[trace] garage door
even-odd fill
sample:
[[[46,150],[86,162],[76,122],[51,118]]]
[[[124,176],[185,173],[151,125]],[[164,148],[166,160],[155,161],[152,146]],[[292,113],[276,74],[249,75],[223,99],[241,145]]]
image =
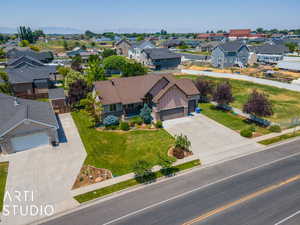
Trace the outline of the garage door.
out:
[[[161,111],[160,114],[161,120],[166,120],[173,119],[181,117],[185,116],[184,115],[184,109],[182,106],[181,108],[177,108]]]
[[[36,133],[31,135],[16,137],[11,139],[12,145],[13,148],[15,152],[18,152],[33,148],[40,146],[47,145],[49,144],[49,138],[47,134],[47,133],[42,132],[44,133]]]

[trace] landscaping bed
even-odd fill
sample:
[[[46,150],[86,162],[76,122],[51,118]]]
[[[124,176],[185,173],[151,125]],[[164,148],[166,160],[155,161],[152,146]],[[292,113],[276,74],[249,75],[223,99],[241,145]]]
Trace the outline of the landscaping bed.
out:
[[[132,168],[135,162],[139,160],[144,160],[148,162],[153,166],[158,164],[158,155],[160,154],[167,155],[168,149],[174,145],[174,138],[163,129],[153,130],[135,130],[128,132],[123,132],[99,131],[92,127],[90,117],[85,111],[79,111],[77,112],[72,112],[72,116],[74,120],[79,132],[87,153],[87,157],[84,164],[93,166],[97,168],[104,168],[110,170],[114,176],[120,176],[132,172]]]
[[[126,181],[103,188],[93,191],[83,194],[73,197],[80,203],[86,202],[112,193],[115,192],[140,184],[136,179],[131,179]],[[199,160],[195,160],[190,162],[188,162],[177,166],[171,167],[178,172],[181,171],[197,166],[201,165],[200,161]],[[160,171],[153,173],[155,174],[155,178],[158,178],[164,176]]]
[[[232,87],[233,95],[235,99],[231,106],[241,109],[247,101],[249,95],[253,89],[256,89],[267,94],[269,98],[273,105],[274,115],[270,116],[272,117],[265,118],[275,123],[279,123],[284,129],[290,127],[292,118],[299,117],[300,113],[300,93],[298,92],[292,91],[271,86],[258,84],[246,81],[230,79],[222,78],[217,78],[204,76],[186,75],[181,75],[176,78],[185,78],[196,79],[200,77],[204,79],[216,82],[220,82],[229,81]]]
[[[93,184],[107,180],[112,178],[112,174],[109,170],[101,168],[97,168],[89,165],[84,165],[81,169],[79,174],[77,177],[72,189],[74,189]]]

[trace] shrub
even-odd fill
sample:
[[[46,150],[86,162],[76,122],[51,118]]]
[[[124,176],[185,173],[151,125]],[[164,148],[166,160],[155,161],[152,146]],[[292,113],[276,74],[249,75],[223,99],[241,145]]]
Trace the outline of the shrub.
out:
[[[187,136],[182,134],[178,135],[176,135],[175,138],[175,148],[181,148],[181,149],[189,151],[189,149],[191,146],[191,142],[189,141]]]
[[[184,150],[181,148],[174,148],[173,151],[173,156],[177,158],[178,159],[183,159],[185,154],[184,155]]]
[[[124,122],[124,121],[120,123],[120,129],[124,131],[128,131],[130,127],[129,126],[128,122]]]
[[[249,128],[247,128],[242,130],[241,129],[240,134],[241,136],[249,138],[252,137],[253,133],[251,129]]]
[[[104,126],[107,127],[117,125],[119,124],[119,120],[118,117],[112,115],[108,115],[110,116],[105,117],[103,121]]]
[[[278,125],[271,125],[269,128],[269,129],[271,132],[275,132],[280,133],[281,131],[281,127]]]
[[[130,126],[135,126],[137,124],[138,125],[142,125],[143,124],[143,120],[140,116],[136,116],[136,117],[131,118],[129,122],[130,122]]]
[[[256,130],[255,126],[253,125],[249,127],[250,131],[255,132]]]
[[[143,120],[145,124],[149,124],[151,123],[153,118],[152,118],[151,114],[151,110],[147,104],[144,104],[144,107],[141,109],[140,116]]]
[[[163,126],[162,121],[158,120],[155,124],[155,127],[158,128],[162,128]]]

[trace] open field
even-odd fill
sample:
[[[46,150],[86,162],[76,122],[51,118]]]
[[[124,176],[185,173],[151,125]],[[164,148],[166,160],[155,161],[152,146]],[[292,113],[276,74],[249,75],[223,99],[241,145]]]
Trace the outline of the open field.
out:
[[[234,107],[241,109],[246,102],[250,93],[251,93],[253,89],[266,93],[273,105],[274,115],[268,118],[265,118],[274,122],[279,123],[284,127],[289,127],[291,122],[292,118],[300,117],[300,93],[279,88],[271,86],[252,83],[252,82],[237,80],[221,78],[216,78],[204,76],[201,76],[203,79],[210,80],[216,83],[220,82],[229,81],[232,86],[233,92],[234,98],[235,96],[235,101],[231,105]],[[190,75],[182,75],[176,77],[181,78],[185,78],[196,79],[200,76]]]
[[[88,155],[85,161],[85,164],[94,166],[98,168],[105,168],[111,170],[114,176],[121,175],[132,172],[132,165],[138,160],[145,160],[154,166],[158,164],[158,154],[167,154],[168,149],[173,145],[174,141],[172,137],[163,129],[150,131],[140,131],[142,130],[118,133],[118,132],[100,131],[90,127],[89,115],[82,111],[72,113],[73,118],[78,129]]]

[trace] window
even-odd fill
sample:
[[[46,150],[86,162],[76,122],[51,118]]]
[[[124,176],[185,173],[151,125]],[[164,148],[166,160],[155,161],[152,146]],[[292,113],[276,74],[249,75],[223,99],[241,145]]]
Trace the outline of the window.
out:
[[[109,105],[109,111],[114,112],[112,111],[116,111],[116,104],[111,104],[113,105]]]

